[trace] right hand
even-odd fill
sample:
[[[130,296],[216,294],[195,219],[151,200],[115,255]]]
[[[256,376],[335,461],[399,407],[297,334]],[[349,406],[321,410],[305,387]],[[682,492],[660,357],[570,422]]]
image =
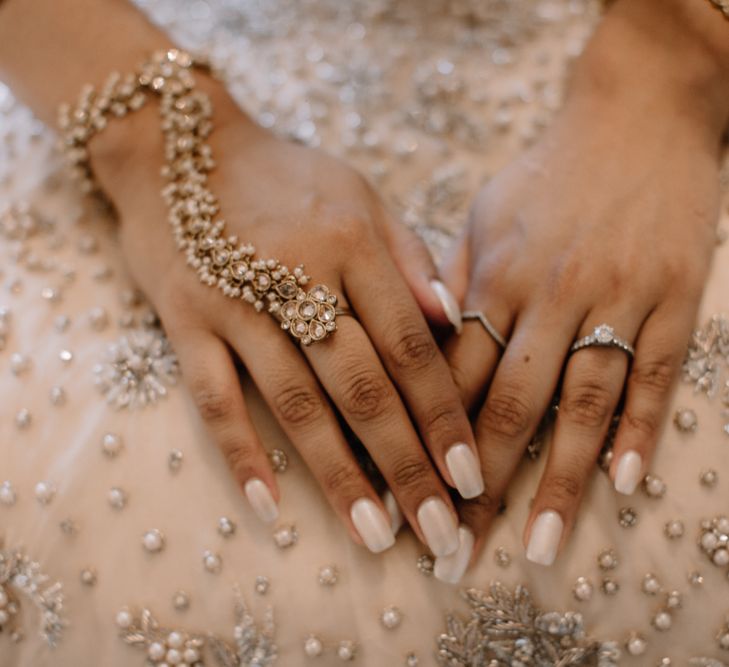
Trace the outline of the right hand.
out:
[[[162,143],[156,102],[110,126],[90,147],[98,178],[118,210],[122,247],[130,272],[156,308],[181,362],[184,378],[202,416],[258,515],[269,523],[278,517],[279,491],[266,454],[247,413],[234,360],[240,360],[354,538],[376,553],[394,544],[394,534],[384,505],[359,467],[337,423],[334,409],[338,410],[368,450],[417,535],[438,555],[450,554],[458,547],[457,516],[443,480],[468,497],[480,495],[483,485],[473,435],[447,365],[431,335],[423,312],[437,324],[447,324],[445,313],[430,283],[438,275],[425,249],[406,228],[391,220],[365,180],[351,168],[324,153],[280,140],[251,123],[221,92],[216,99],[216,128],[209,139],[217,164],[209,183],[220,202],[228,233],[256,246],[258,258],[274,257],[290,267],[302,263],[314,282],[326,284],[358,318],[339,316],[337,332],[325,341],[300,349],[271,317],[202,284],[175,247],[161,196]]]

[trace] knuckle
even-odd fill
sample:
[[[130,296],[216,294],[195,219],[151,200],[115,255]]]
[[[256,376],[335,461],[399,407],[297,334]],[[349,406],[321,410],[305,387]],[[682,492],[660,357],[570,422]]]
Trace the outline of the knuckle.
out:
[[[487,431],[502,437],[511,439],[523,437],[529,430],[532,422],[531,413],[531,408],[522,396],[522,392],[517,388],[503,388],[488,396],[480,417],[481,424]]]
[[[323,400],[316,391],[305,385],[294,384],[285,386],[276,393],[273,401],[276,414],[281,421],[291,426],[305,426],[315,421],[323,414],[324,408]]]
[[[631,374],[631,381],[638,387],[649,390],[662,395],[667,393],[672,386],[679,365],[675,356],[670,354],[665,354],[649,360],[636,362]]]
[[[359,479],[359,475],[356,469],[349,465],[339,463],[329,464],[322,474],[322,483],[325,489],[331,493],[340,493],[344,491],[351,491],[358,485]]]
[[[566,472],[551,474],[545,481],[545,491],[547,496],[561,503],[571,503],[581,495],[582,485],[579,475]]]
[[[252,463],[250,447],[238,445],[235,446],[223,448],[225,459],[229,468],[238,479],[244,479],[251,476],[252,470]]]
[[[460,405],[445,404],[436,406],[427,411],[423,426],[425,432],[437,438],[441,435],[452,437],[453,433],[461,429],[458,428],[459,423]]]
[[[408,370],[421,370],[431,364],[437,355],[437,348],[433,339],[427,331],[421,330],[409,325],[401,330],[390,350],[389,354],[391,362],[396,368]]]
[[[191,391],[199,412],[204,421],[211,423],[218,423],[228,420],[233,414],[235,402],[235,398],[232,391],[216,386],[212,381],[205,377],[196,380],[191,383]]]
[[[560,414],[576,424],[587,427],[598,427],[603,425],[611,415],[615,401],[609,390],[604,386],[596,382],[584,382],[572,391],[568,391],[560,403]]]
[[[417,485],[419,487],[423,485],[424,480],[432,475],[432,469],[430,464],[427,459],[410,457],[411,458],[404,458],[395,462],[392,467],[391,477],[394,485],[400,488],[409,488]]]
[[[343,402],[346,412],[355,418],[364,421],[375,419],[384,414],[392,404],[393,392],[386,378],[375,370],[367,369],[354,371],[345,384],[343,392]]]
[[[651,438],[657,434],[660,426],[660,422],[657,416],[649,412],[638,414],[627,408],[621,417],[629,427],[646,437]]]

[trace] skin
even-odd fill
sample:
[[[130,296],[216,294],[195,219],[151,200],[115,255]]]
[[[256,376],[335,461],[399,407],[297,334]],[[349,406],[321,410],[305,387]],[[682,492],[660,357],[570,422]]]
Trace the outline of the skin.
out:
[[[355,171],[322,153],[281,142],[256,126],[236,108],[220,85],[202,75],[195,78],[214,100],[216,129],[210,140],[218,166],[210,181],[231,231],[254,243],[263,257],[273,256],[290,265],[303,262],[316,281],[327,284],[358,312],[359,321],[340,317],[341,330],[329,341],[300,353],[271,321],[200,285],[170,243],[160,199],[161,140],[153,106],[111,126],[91,147],[97,176],[118,209],[121,245],[131,272],[156,307],[180,357],[184,375],[202,415],[242,484],[253,475],[264,480],[278,499],[276,484],[247,413],[233,361],[239,358],[312,470],[355,540],[360,541],[349,519],[349,505],[360,496],[378,499],[351,457],[333,415],[335,405],[371,452],[419,536],[415,511],[421,500],[436,494],[450,505],[443,454],[456,441],[478,447],[487,492],[480,499],[458,502],[459,517],[478,537],[474,557],[483,546],[495,510],[564,369],[564,382],[555,439],[524,535],[541,509],[556,509],[564,519],[567,540],[610,417],[627,382],[626,407],[615,446],[615,461],[628,449],[639,451],[647,468],[708,270],[717,216],[719,139],[729,111],[729,26],[708,3],[695,0],[617,0],[576,70],[566,107],[538,144],[495,177],[477,198],[468,224],[444,270],[448,285],[465,308],[483,310],[510,341],[503,355],[478,325],[468,324],[445,348],[455,383],[426,326],[426,318],[440,326],[447,322],[427,282],[437,274],[422,247],[388,216],[377,196]],[[56,104],[72,98],[86,81],[100,82],[112,70],[129,71],[150,52],[170,43],[139,14],[121,0],[4,0],[0,5],[0,76],[46,120],[52,123]],[[566,360],[570,343],[604,321],[637,346],[632,367],[618,350],[585,350]],[[466,409],[476,415],[476,440],[468,424]],[[370,308],[377,301],[389,304],[382,314]],[[59,64],[48,77],[49,61]]]
[[[618,2],[611,8],[577,68],[566,105],[540,142],[497,175],[476,197],[469,222],[445,266],[448,286],[468,309],[482,310],[509,341],[503,353],[478,323],[468,323],[461,337],[449,341],[446,351],[465,404],[474,415],[486,490],[479,499],[462,503],[458,511],[477,536],[476,557],[526,446],[562,381],[554,436],[524,531],[527,546],[534,520],[544,509],[558,511],[564,523],[561,546],[567,542],[611,420],[623,393],[625,402],[615,442],[610,474],[614,481],[620,456],[632,449],[642,457],[641,477],[646,473],[659,438],[674,381],[679,372],[715,248],[719,198],[718,176],[721,138],[729,122],[729,25],[706,3]],[[587,348],[569,356],[571,343],[606,322],[637,349],[633,363],[616,348]]]
[[[448,322],[429,283],[437,274],[426,249],[411,232],[391,218],[366,180],[350,167],[324,153],[285,142],[254,124],[231,100],[221,83],[196,71],[197,84],[212,97],[216,129],[209,141],[218,166],[209,182],[218,197],[228,233],[254,244],[260,257],[274,257],[290,267],[303,264],[315,283],[325,283],[358,317],[339,317],[339,331],[322,343],[300,350],[272,319],[201,284],[177,252],[168,229],[165,206],[161,197],[163,148],[156,103],[115,124],[89,145],[97,178],[118,212],[121,248],[131,273],[157,310],[179,358],[185,380],[202,417],[242,486],[252,478],[262,479],[278,502],[279,492],[265,452],[248,415],[235,362],[241,362],[308,465],[355,541],[362,542],[350,518],[350,508],[358,498],[369,497],[385,511],[381,501],[355,460],[334,415],[336,408],[367,448],[416,533],[423,540],[416,509],[428,498],[440,497],[452,514],[454,530],[458,520],[447,486],[454,484],[443,460],[448,449],[458,442],[476,448],[473,433],[447,364],[435,342],[425,317],[442,326]],[[133,71],[151,52],[173,45],[127,2],[88,0],[6,0],[0,7],[0,75],[50,124],[61,101],[73,99],[85,81],[102,81],[112,70]],[[48,77],[48,62],[57,62],[53,77]]]

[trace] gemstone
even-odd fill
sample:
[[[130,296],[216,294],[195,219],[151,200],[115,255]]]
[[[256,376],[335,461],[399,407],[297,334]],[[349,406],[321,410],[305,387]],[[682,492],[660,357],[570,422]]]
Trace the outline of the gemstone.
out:
[[[281,308],[280,312],[282,317],[286,320],[291,320],[295,318],[297,313],[297,302],[293,301],[287,301]]]
[[[308,323],[305,321],[296,319],[298,320],[295,320],[291,329],[292,333],[297,337],[301,337],[305,336],[308,332]]]
[[[601,344],[608,344],[612,342],[614,338],[614,329],[608,325],[602,324],[594,329],[594,335],[597,341]]]
[[[313,299],[317,301],[324,302],[329,294],[329,291],[327,287],[323,285],[315,285],[309,292],[309,296]]]
[[[305,320],[310,320],[316,316],[317,312],[317,308],[316,304],[312,301],[307,300],[300,303],[298,309],[298,316]]]
[[[293,280],[289,279],[278,284],[276,290],[281,297],[285,299],[294,299],[297,294],[299,289]]]
[[[319,308],[318,316],[321,321],[326,322],[324,323],[334,321],[336,314],[335,308],[328,304],[322,304]]]
[[[247,264],[241,262],[237,262],[232,264],[230,268],[231,274],[234,279],[238,281],[243,281],[247,272],[248,268]]]
[[[264,292],[268,290],[271,286],[271,279],[269,275],[265,273],[257,273],[254,283],[255,289],[259,292]]]
[[[312,321],[310,325],[309,330],[309,334],[313,340],[320,340],[326,337],[327,333],[325,326],[320,323],[316,321]]]

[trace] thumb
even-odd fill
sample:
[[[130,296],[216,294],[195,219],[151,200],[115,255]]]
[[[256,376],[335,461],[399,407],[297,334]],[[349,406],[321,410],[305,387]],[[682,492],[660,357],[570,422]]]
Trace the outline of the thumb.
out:
[[[458,302],[440,278],[438,270],[425,244],[414,231],[403,224],[390,220],[386,226],[386,235],[390,251],[394,261],[404,278],[426,318],[431,323],[437,326],[445,326],[452,325],[459,334],[462,327],[461,309]]]

